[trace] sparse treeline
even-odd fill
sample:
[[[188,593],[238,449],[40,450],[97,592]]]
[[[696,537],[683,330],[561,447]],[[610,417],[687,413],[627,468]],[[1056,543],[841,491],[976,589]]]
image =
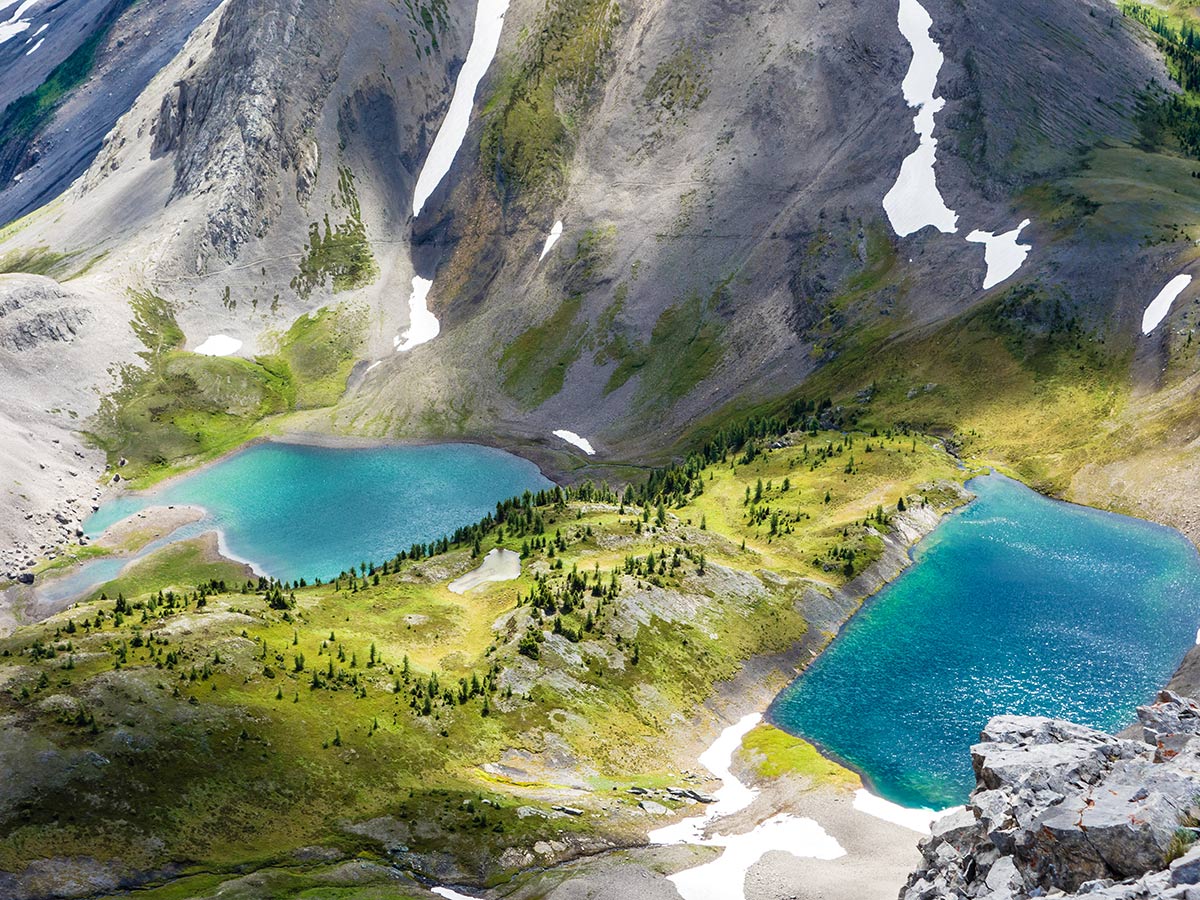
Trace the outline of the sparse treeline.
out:
[[[513,683],[496,651],[502,643],[528,659],[540,660],[547,640],[609,641],[629,666],[637,666],[643,654],[636,635],[623,635],[612,612],[624,586],[675,588],[693,574],[704,576],[707,562],[701,546],[657,546],[644,556],[630,555],[609,570],[563,565],[571,546],[593,542],[593,528],[571,504],[601,504],[620,509],[622,526],[655,532],[668,526],[667,506],[681,506],[702,494],[711,466],[749,466],[775,446],[794,446],[801,467],[841,466],[847,474],[857,474],[856,457],[875,453],[908,428],[812,439],[843,421],[840,407],[798,399],[779,415],[749,419],[724,429],[680,463],[653,471],[641,485],[628,485],[619,493],[605,484],[558,487],[505,500],[480,521],[430,543],[418,544],[379,564],[362,562],[323,585],[318,578],[311,585],[355,592],[380,586],[384,578],[396,579],[411,563],[464,547],[478,557],[484,542],[520,547],[522,558],[545,557],[550,569],[534,573],[529,592],[520,591],[502,638],[491,645],[477,668],[454,679],[435,670],[418,671],[405,654],[402,662],[385,661],[373,639],[355,650],[328,631],[302,641],[302,631],[311,629],[306,611],[297,609],[297,592],[310,585],[304,578],[289,583],[262,576],[236,585],[213,579],[181,593],[161,589],[131,603],[121,594],[110,607],[108,598],[54,631],[52,640],[39,639],[15,652],[32,660],[74,670],[78,653],[76,640],[91,637],[90,666],[102,648],[114,669],[147,665],[174,677],[172,696],[196,705],[201,684],[214,693],[221,684],[247,684],[259,674],[276,701],[302,702],[300,697],[347,692],[357,699],[388,696],[395,716],[404,705],[419,719],[471,705],[485,718],[498,709],[492,704],[513,699]],[[229,612],[271,623],[270,609],[292,627],[288,646],[242,632],[242,640],[253,640],[253,652],[180,646],[168,630],[155,631],[152,626],[187,610],[204,608],[213,596],[238,592],[265,600],[267,611],[231,608]],[[790,478],[762,480],[746,488],[744,520],[752,529],[769,527],[767,541],[794,531],[810,514],[783,505],[794,494]],[[890,515],[879,505],[873,515],[842,529],[841,541],[812,560],[815,567],[853,577],[873,554],[871,541],[889,526]],[[95,731],[105,725],[82,703],[72,708],[70,725]],[[24,702],[51,688],[45,669],[36,681],[21,686],[19,699]],[[342,746],[342,734],[335,729],[332,745]],[[377,717],[371,721],[368,737],[380,728]],[[708,529],[702,515],[697,528]]]
[[[627,484],[620,495],[606,483],[598,485],[586,480],[582,484],[531,492],[497,503],[495,512],[485,516],[482,520],[429,543],[418,543],[382,564],[365,562],[339,575],[334,585],[357,589],[357,579],[378,581],[378,576],[392,574],[405,562],[421,560],[470,546],[474,555],[480,554],[482,541],[493,536],[498,544],[508,539],[523,539],[522,556],[528,556],[531,549],[546,549],[546,510],[565,511],[569,503],[576,502],[642,507],[646,511],[663,507],[681,507],[704,492],[701,475],[708,466],[727,461],[730,455],[740,454],[738,464],[751,464],[769,443],[799,431],[814,436],[821,430],[837,426],[841,419],[830,398],[816,401],[801,398],[793,401],[784,411],[770,416],[751,417],[722,428],[698,450],[689,454],[684,461],[652,470],[642,485]],[[833,448],[817,448],[814,458],[820,461],[834,454]],[[907,435],[906,427],[897,430]]]
[[[1200,48],[1200,38],[1191,22],[1139,2],[1123,0],[1120,7],[1123,15],[1141,23],[1153,33],[1160,51],[1164,54],[1171,77],[1183,89],[1182,93],[1146,97],[1138,114],[1144,141],[1156,144],[1164,130],[1173,134],[1186,155],[1200,158]]]
[[[498,544],[508,539],[537,538],[535,543],[526,542],[523,553],[543,546],[540,539],[546,532],[545,509],[564,511],[571,502],[631,505],[646,507],[679,506],[703,491],[699,475],[708,465],[725,460],[730,453],[745,452],[744,462],[751,462],[760,451],[760,443],[797,431],[807,431],[814,435],[823,425],[822,418],[834,406],[829,398],[819,402],[797,399],[782,414],[750,418],[722,429],[699,450],[692,453],[681,463],[654,469],[640,486],[627,485],[620,496],[606,482],[599,485],[586,481],[576,486],[556,487],[536,492],[527,491],[520,496],[498,502],[495,511],[476,523],[459,528],[451,534],[427,543],[416,543],[384,563],[365,562],[340,573],[334,587],[356,589],[359,579],[376,581],[378,576],[392,574],[405,562],[422,560],[468,546],[478,555],[483,540],[494,535]],[[303,585],[302,581],[293,583],[293,587]]]

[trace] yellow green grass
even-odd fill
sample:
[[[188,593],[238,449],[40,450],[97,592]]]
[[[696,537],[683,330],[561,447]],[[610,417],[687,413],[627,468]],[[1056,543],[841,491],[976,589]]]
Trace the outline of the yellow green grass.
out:
[[[760,725],[747,734],[743,740],[741,754],[749,762],[760,777],[773,778],[788,776],[808,779],[815,785],[825,785],[852,790],[863,786],[858,775],[821,755],[812,744],[769,725]]]
[[[193,589],[195,585],[211,580],[224,581],[231,585],[240,585],[250,573],[245,565],[224,560],[217,554],[215,536],[207,535],[171,544],[144,559],[134,562],[118,578],[95,589],[92,596],[98,598],[102,595],[115,599],[120,592],[130,597],[137,597],[160,591]]]
[[[72,544],[62,549],[54,559],[41,560],[32,570],[33,574],[40,575],[71,567],[77,563],[108,555],[112,550],[95,545],[84,545]]]
[[[113,465],[122,457],[129,463],[120,473],[139,487],[146,487],[181,470],[215,458],[273,430],[281,416],[300,410],[333,406],[344,391],[351,370],[362,346],[367,317],[363,308],[345,303],[301,317],[276,340],[276,352],[250,359],[202,356],[182,349],[185,338],[176,321],[172,303],[151,292],[131,292],[130,299],[134,330],[146,349],[141,354],[145,365],[122,367],[120,388],[102,400],[99,410],[86,426],[93,443],[105,450]]]
[[[578,832],[636,836],[644,828],[627,787],[677,784],[682,765],[668,739],[748,657],[788,650],[808,628],[794,601],[803,586],[836,587],[874,558],[900,497],[944,507],[953,502],[937,485],[965,477],[929,437],[897,432],[793,435],[791,447],[730,457],[698,472],[690,495],[668,508],[576,499],[537,508],[537,519],[481,534],[479,554],[499,545],[526,553],[521,578],[459,596],[446,583],[479,563],[469,542],[427,559],[394,563],[327,584],[265,589],[237,567],[215,559],[202,539],[156,552],[101,590],[106,594],[0,641],[0,715],[9,716],[12,759],[31,759],[50,748],[67,760],[98,752],[109,764],[81,785],[76,769],[39,768],[21,782],[32,793],[13,801],[19,813],[0,830],[0,867],[13,871],[42,856],[89,855],[141,870],[184,859],[210,873],[279,863],[295,848],[321,843],[347,856],[379,857],[380,845],[346,826],[382,816],[410,853],[444,852],[482,879],[503,879],[494,864],[504,849]],[[799,745],[765,732],[748,745],[772,772],[785,765],[830,779]],[[528,600],[541,577],[557,592],[575,571],[587,578],[579,607],[542,615]],[[566,783],[584,779],[571,803],[586,809],[581,818],[518,817],[519,805],[547,810]],[[771,535],[767,507],[800,517]],[[510,749],[529,755],[509,768],[483,770]],[[536,660],[519,651],[522,637],[540,633]],[[427,711],[421,708],[435,673],[440,687]],[[139,740],[130,747],[122,736],[134,726]]]

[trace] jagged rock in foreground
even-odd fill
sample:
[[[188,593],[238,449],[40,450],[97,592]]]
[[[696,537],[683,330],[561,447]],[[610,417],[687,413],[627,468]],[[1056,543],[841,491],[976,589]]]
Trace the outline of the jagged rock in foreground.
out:
[[[965,808],[935,823],[932,835],[921,843],[924,866],[911,876],[901,900],[961,899],[1016,900],[1035,897],[1150,898],[1200,900],[1200,828],[1200,704],[1164,690],[1155,704],[1138,709],[1142,741],[1122,738],[1063,721],[1036,717],[1002,716],[992,719],[971,752],[978,785]]]

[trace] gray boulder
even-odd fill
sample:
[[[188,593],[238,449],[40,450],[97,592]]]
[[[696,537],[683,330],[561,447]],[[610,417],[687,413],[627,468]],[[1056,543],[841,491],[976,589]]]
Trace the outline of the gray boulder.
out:
[[[1001,716],[990,721],[971,752],[978,785],[965,809],[939,820],[921,846],[923,862],[901,894],[902,900],[1018,900],[1049,895],[1096,898],[1183,898],[1200,900],[1200,844],[1192,845],[1200,834],[1200,703],[1164,691],[1154,704],[1138,710],[1143,741],[1129,740],[1071,723],[1039,717]]]

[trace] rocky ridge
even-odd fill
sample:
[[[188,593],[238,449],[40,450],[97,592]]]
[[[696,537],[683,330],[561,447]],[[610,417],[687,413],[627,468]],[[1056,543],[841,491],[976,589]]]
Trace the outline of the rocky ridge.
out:
[[[0,531],[14,536],[0,548],[0,582],[23,580],[38,560],[53,559],[63,546],[80,542],[83,522],[99,502],[105,465],[104,453],[85,445],[78,427],[98,407],[99,392],[94,385],[109,386],[113,380],[104,355],[94,351],[99,340],[118,351],[132,355],[137,341],[127,323],[127,309],[122,298],[109,299],[99,292],[35,275],[3,274],[0,280],[0,428],[6,439],[0,447],[0,470],[7,478],[0,492]]]
[[[1140,739],[1116,736],[1064,721],[1039,717],[1001,716],[991,719],[971,753],[978,784],[967,805],[935,823],[931,836],[922,842],[923,866],[911,876],[900,900],[1023,900],[1036,897],[1089,897],[1116,900],[1196,900],[1200,895],[1200,750],[1200,703],[1164,690],[1153,704],[1138,709]]]

